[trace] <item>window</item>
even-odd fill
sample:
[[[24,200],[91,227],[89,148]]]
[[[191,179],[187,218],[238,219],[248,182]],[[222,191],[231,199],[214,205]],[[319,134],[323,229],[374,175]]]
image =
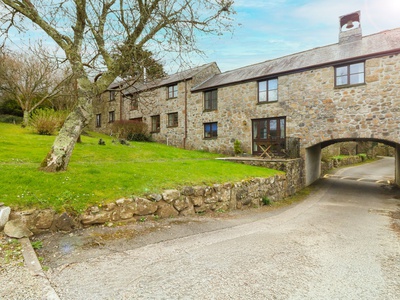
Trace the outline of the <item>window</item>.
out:
[[[115,121],[115,111],[110,111],[109,114],[109,123],[111,123]]]
[[[285,129],[286,117],[278,117],[276,118],[258,119],[252,121],[253,125],[253,138],[257,140],[269,140],[274,139],[285,138]]]
[[[207,111],[217,110],[217,90],[211,90],[213,91],[208,91],[204,92],[204,110]]]
[[[143,118],[141,117],[137,117],[139,118],[134,118],[130,119],[130,121],[135,122],[139,123],[137,122],[143,122]]]
[[[364,72],[365,74],[364,62],[359,62],[361,63],[356,63],[343,66],[336,67],[335,70],[335,85],[338,86],[354,85],[361,84],[365,83],[365,79]]]
[[[273,118],[260,119],[252,120],[253,150],[253,154],[258,154],[263,153],[263,147],[267,146],[271,153],[280,154],[285,150],[286,144],[286,117],[277,117]]]
[[[130,108],[131,112],[133,110],[138,110],[139,101],[138,100],[137,96],[133,96],[130,100]]]
[[[160,115],[155,115],[157,116],[152,116],[151,119],[151,132],[159,132],[160,130]]]
[[[218,129],[217,122],[212,122],[214,123],[204,123],[204,138],[217,138],[218,134]]]
[[[168,86],[168,96],[169,100],[171,98],[176,98],[178,95],[178,85],[176,84],[174,85]]]
[[[178,125],[178,113],[169,113],[168,116],[168,127],[177,127]]]
[[[278,79],[276,78],[274,79],[264,80],[258,82],[258,102],[261,103],[273,102],[278,101]]]
[[[96,127],[101,127],[101,114],[96,114]]]
[[[114,101],[115,100],[115,96],[116,92],[115,90],[110,90],[109,93],[109,101]]]

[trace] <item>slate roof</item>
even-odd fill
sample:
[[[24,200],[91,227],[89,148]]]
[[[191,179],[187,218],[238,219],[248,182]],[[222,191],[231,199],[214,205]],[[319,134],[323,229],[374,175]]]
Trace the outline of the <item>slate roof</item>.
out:
[[[317,48],[252,65],[214,75],[211,79],[193,88],[191,92],[204,90],[236,83],[250,81],[270,76],[287,73],[296,72],[306,69],[313,68],[320,66],[336,64],[342,62],[365,58],[368,57],[381,55],[385,53],[400,52],[400,28],[397,28],[366,36],[359,40],[351,42],[339,44],[339,43]]]
[[[198,73],[211,65],[216,64],[213,62],[200,66],[196,67],[180,72],[173,74],[157,80],[153,80],[146,83],[136,83],[132,86],[124,90],[123,93],[124,95],[128,95],[133,93],[151,89],[164,86],[170,85],[181,81],[190,79]]]

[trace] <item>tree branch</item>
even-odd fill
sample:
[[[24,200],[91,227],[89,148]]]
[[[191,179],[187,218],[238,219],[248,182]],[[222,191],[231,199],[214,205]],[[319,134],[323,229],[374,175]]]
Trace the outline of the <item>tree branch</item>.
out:
[[[35,8],[29,0],[16,1],[10,0],[2,0],[4,4],[5,4],[12,8],[17,12],[24,16],[36,24],[46,32],[65,52],[72,44],[72,42],[69,37],[61,34],[53,27],[48,23],[40,16]]]

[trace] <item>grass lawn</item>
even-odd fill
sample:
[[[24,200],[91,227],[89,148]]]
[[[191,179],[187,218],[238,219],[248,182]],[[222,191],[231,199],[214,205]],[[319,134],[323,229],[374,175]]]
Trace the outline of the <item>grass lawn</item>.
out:
[[[216,160],[221,155],[197,151],[189,151],[155,143],[149,143],[131,142],[129,146],[112,143],[112,137],[90,132],[90,136],[82,136],[82,143],[76,145],[67,171],[58,173],[46,173],[38,170],[39,165],[50,149],[55,137],[35,135],[29,130],[16,125],[0,123],[0,201],[14,208],[53,208],[58,211],[69,210],[80,212],[90,205],[110,202],[122,197],[139,196],[149,193],[155,193],[165,189],[178,188],[187,185],[209,185],[215,183],[233,182],[254,177],[270,177],[279,171]],[[99,137],[106,141],[105,147],[98,145]]]

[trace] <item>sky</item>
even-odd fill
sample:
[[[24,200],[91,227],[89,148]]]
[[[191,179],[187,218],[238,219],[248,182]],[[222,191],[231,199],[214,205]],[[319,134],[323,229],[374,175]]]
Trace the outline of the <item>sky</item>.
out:
[[[217,63],[222,72],[228,71],[253,64],[315,48],[337,43],[339,34],[339,17],[361,10],[361,28],[364,36],[400,27],[400,0],[234,0],[234,8],[236,13],[233,17],[233,32],[228,32],[221,36],[208,36],[199,38],[199,48],[204,51],[204,56],[194,55],[190,57],[189,64],[181,65],[171,63],[171,60],[165,60],[164,65],[166,72],[170,74],[189,68],[213,62]],[[15,35],[14,43],[10,45],[20,50],[26,48],[26,44],[32,39],[39,35],[38,30],[31,29],[26,36]]]
[[[400,0],[236,0],[234,6],[236,13],[234,17],[235,26],[233,33],[227,33],[220,37],[209,37],[201,39],[199,46],[205,53],[205,57],[192,59],[199,65],[215,61],[223,72],[291,54],[336,43],[338,42],[339,28],[339,17],[361,10],[360,22],[363,36],[368,35],[395,28],[400,27]]]

